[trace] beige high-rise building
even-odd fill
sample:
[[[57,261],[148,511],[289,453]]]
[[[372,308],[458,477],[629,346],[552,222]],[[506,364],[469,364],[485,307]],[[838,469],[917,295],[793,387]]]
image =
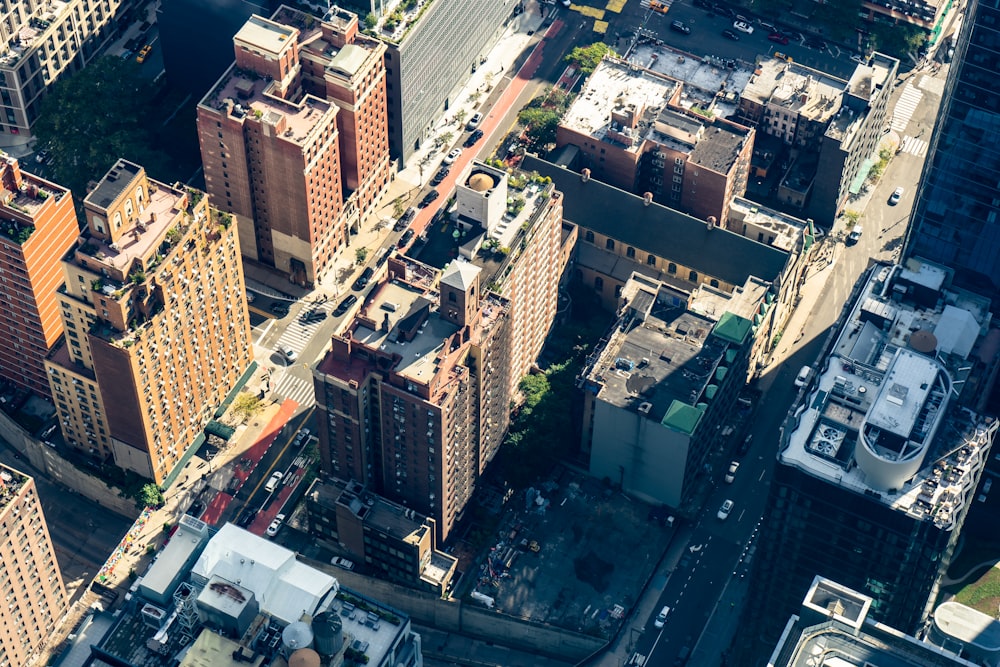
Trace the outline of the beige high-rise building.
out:
[[[0,122],[0,146],[15,146],[29,143],[32,139],[31,128],[37,119],[39,104],[49,86],[56,82],[63,74],[80,69],[96,58],[115,37],[116,19],[128,3],[118,0],[0,0]]]
[[[33,479],[0,463],[0,569],[0,594],[6,602],[0,606],[0,667],[22,667],[46,643],[68,606],[68,600]]]
[[[218,406],[251,369],[252,348],[238,237],[230,216],[210,208],[203,192],[166,185],[148,178],[142,166],[120,159],[84,201],[87,227],[76,248],[63,260],[65,285],[59,299],[68,342],[46,361],[50,385],[65,440],[69,445],[166,486],[172,481],[171,474],[185,453],[202,442],[204,428]]]

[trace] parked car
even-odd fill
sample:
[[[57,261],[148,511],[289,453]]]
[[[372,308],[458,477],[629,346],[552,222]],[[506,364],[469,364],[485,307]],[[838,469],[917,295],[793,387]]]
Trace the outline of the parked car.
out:
[[[366,267],[364,270],[353,283],[352,288],[355,291],[361,291],[367,286],[374,273],[374,269],[370,267]]]
[[[751,446],[753,437],[752,434],[748,434],[744,440],[740,444],[737,451],[738,455],[742,456],[747,454]]]
[[[270,537],[275,537],[283,525],[286,517],[284,514],[278,514],[268,527],[266,530],[266,534]]]
[[[338,305],[333,312],[334,317],[339,317],[345,314],[350,307],[352,305],[357,302],[358,298],[355,294],[348,294]]]
[[[485,135],[482,129],[475,129],[464,142],[463,146],[467,148],[471,148],[473,146]]]
[[[722,35],[734,41],[739,41],[740,38],[738,34],[732,30],[726,29],[722,31]]]
[[[456,159],[461,155],[462,149],[460,148],[455,148],[446,155],[442,162],[444,164],[449,165],[455,162]]]
[[[412,229],[408,229],[402,235],[397,243],[398,248],[403,248],[409,244],[412,240],[415,234]]]
[[[717,514],[717,518],[720,520],[726,520],[730,515],[733,509],[734,505],[734,501],[730,499],[726,499],[720,508]]]
[[[394,231],[401,231],[407,227],[412,221],[417,213],[417,209],[413,207],[409,207],[397,221],[394,226]]]
[[[152,47],[150,44],[145,44],[140,50],[136,59],[138,63],[143,63],[151,53]]]
[[[475,112],[469,120],[466,125],[466,129],[470,131],[475,130],[478,126],[482,120],[483,114],[479,112]]]
[[[904,187],[896,187],[892,194],[890,196],[888,202],[891,205],[896,205],[900,201],[904,191]]]
[[[680,20],[675,20],[671,23],[670,28],[672,30],[684,34],[691,34],[691,28]]]
[[[273,493],[277,488],[281,481],[283,477],[283,473],[279,471],[274,471],[265,485],[265,490],[269,493]]]
[[[790,41],[788,37],[780,33],[776,32],[773,32],[767,36],[769,40],[783,45],[788,45]]]
[[[733,28],[739,31],[747,34],[751,34],[754,32],[754,28],[748,23],[738,20],[733,23]]]
[[[807,365],[802,367],[799,372],[794,381],[794,385],[799,388],[805,387],[810,381],[813,372],[811,367]]]
[[[331,564],[335,566],[349,571],[354,569],[355,566],[353,562],[347,559],[340,557],[335,557],[331,560]]]
[[[737,461],[732,461],[729,467],[727,472],[724,477],[724,482],[731,484],[734,482],[736,472],[737,472],[741,464]]]
[[[35,157],[35,161],[39,164],[49,164],[52,160],[51,156],[51,152],[47,149],[43,149],[38,152]]]
[[[432,203],[439,198],[440,194],[436,189],[432,189],[422,198],[418,205],[419,208],[424,208],[428,206]]]
[[[432,178],[430,182],[431,186],[436,186],[440,184],[449,173],[451,169],[447,166],[442,166],[436,173]]]
[[[847,245],[853,245],[857,243],[860,239],[863,232],[863,228],[861,224],[855,224],[851,229],[847,237],[846,242]]]

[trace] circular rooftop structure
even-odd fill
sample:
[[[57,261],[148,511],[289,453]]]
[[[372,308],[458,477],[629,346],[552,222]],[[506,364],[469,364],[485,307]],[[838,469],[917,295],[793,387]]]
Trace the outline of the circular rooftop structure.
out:
[[[309,648],[303,648],[297,650],[292,653],[288,660],[289,667],[320,667],[321,661],[319,654],[315,651]]]
[[[496,186],[496,179],[490,175],[483,172],[476,172],[469,177],[468,184],[469,188],[478,192],[484,192],[488,191]]]
[[[931,332],[925,329],[921,329],[912,333],[909,339],[909,344],[912,349],[923,354],[931,354],[936,350],[938,343],[936,336]]]
[[[297,621],[289,624],[284,629],[282,633],[282,639],[284,646],[288,649],[293,651],[310,646],[313,640],[313,632],[309,625],[301,621]]]

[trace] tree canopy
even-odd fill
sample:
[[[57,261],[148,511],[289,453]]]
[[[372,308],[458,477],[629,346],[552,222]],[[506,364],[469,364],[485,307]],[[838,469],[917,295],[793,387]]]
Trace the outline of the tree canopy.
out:
[[[589,46],[583,47],[575,47],[565,58],[566,62],[577,65],[584,74],[589,74],[593,72],[597,65],[605,55],[617,55],[610,46],[602,42],[595,42]]]
[[[51,88],[39,107],[39,119],[32,130],[42,145],[50,149],[52,154],[51,180],[70,189],[79,201],[85,196],[88,182],[101,178],[116,160],[123,157],[142,165],[153,174],[167,162],[164,155],[150,148],[153,144],[150,127],[150,102],[154,92],[151,83],[141,76],[138,63],[116,57],[104,57],[95,61],[85,69],[62,78]],[[159,126],[159,113],[154,123]]]
[[[527,128],[526,133],[533,147],[540,148],[556,141],[556,131],[561,115],[558,111],[538,108],[525,108],[518,113],[518,121]]]

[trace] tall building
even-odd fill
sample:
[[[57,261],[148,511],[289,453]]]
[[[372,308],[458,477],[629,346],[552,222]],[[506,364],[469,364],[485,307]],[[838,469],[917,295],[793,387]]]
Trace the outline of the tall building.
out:
[[[876,265],[856,287],[849,306],[815,365],[815,376],[800,393],[782,428],[776,467],[761,528],[751,594],[767,604],[754,610],[755,635],[773,636],[815,574],[832,579],[872,597],[871,617],[901,630],[915,632],[928,614],[938,595],[940,580],[948,567],[1000,421],[979,416],[963,405],[981,391],[998,362],[994,355],[980,355],[981,335],[989,320],[989,300],[948,286],[948,272],[941,267],[912,259],[902,266]]]
[[[925,258],[955,269],[955,284],[992,298],[995,307],[1000,301],[1000,146],[993,139],[1000,123],[1000,96],[993,93],[993,81],[1000,65],[999,38],[1000,10],[995,3],[972,0],[968,5],[943,95],[941,109],[925,163],[907,236],[905,254]]]
[[[383,44],[359,34],[356,16],[333,11],[326,22],[282,6],[272,20],[253,15],[234,37],[236,61],[197,106],[198,128],[207,189],[214,205],[236,216],[243,253],[248,258],[279,270],[298,284],[313,284],[324,277],[348,243],[349,232],[374,208],[391,179],[385,104],[386,76]]]
[[[5,157],[0,162],[0,301],[0,376],[36,393],[48,396],[49,389],[43,360],[60,340],[63,330],[56,293],[62,283],[61,259],[78,237],[79,231],[71,193],[66,189],[21,170],[17,159]]]
[[[33,654],[44,646],[67,609],[69,603],[33,479],[11,468],[0,465],[0,533],[5,537],[0,542],[0,591],[6,602],[0,608],[0,667],[19,667],[28,663]]]
[[[207,198],[199,191],[170,186],[150,179],[141,166],[120,159],[83,201],[87,227],[75,248],[62,261],[65,284],[59,296],[67,344],[57,349],[46,362],[50,385],[66,444],[167,486],[179,461],[205,438],[202,430],[220,404],[251,368],[252,352],[238,236],[229,216],[209,207]]]
[[[509,423],[510,303],[480,286],[480,268],[457,260],[442,273],[402,256],[388,259],[388,276],[369,295],[360,312],[342,333],[333,336],[331,349],[313,370],[319,420],[320,454],[324,471],[337,478],[354,481],[436,520],[439,540],[446,539],[473,493],[478,479],[499,448]]]
[[[970,667],[985,663],[968,661],[947,650],[943,650],[914,636],[869,618],[873,599],[856,591],[816,575],[798,611],[790,617],[780,638],[767,663],[767,667],[806,667],[814,665],[907,665],[913,667]]]
[[[756,131],[719,118],[702,116],[681,104],[699,93],[694,87],[667,74],[636,66],[633,61],[606,58],[596,68],[565,114],[557,129],[557,143],[559,147],[574,146],[579,153],[574,160],[577,167],[589,169],[593,177],[630,192],[650,193],[654,200],[703,220],[726,221],[730,200],[745,193]]]
[[[0,105],[5,113],[0,118],[0,146],[18,146],[31,142],[31,128],[37,119],[39,104],[48,87],[66,73],[78,70],[93,60],[115,37],[118,17],[129,3],[119,0],[0,0]]]
[[[502,34],[507,20],[516,10],[517,2],[482,2],[478,0],[434,0],[430,2],[371,3],[370,11],[378,18],[376,33],[388,46],[385,61],[388,78],[387,91],[390,146],[393,159],[405,162],[423,142],[434,139],[435,124],[440,116],[448,110],[461,88]],[[350,6],[358,8],[363,16],[367,15],[358,1],[353,0]]]

